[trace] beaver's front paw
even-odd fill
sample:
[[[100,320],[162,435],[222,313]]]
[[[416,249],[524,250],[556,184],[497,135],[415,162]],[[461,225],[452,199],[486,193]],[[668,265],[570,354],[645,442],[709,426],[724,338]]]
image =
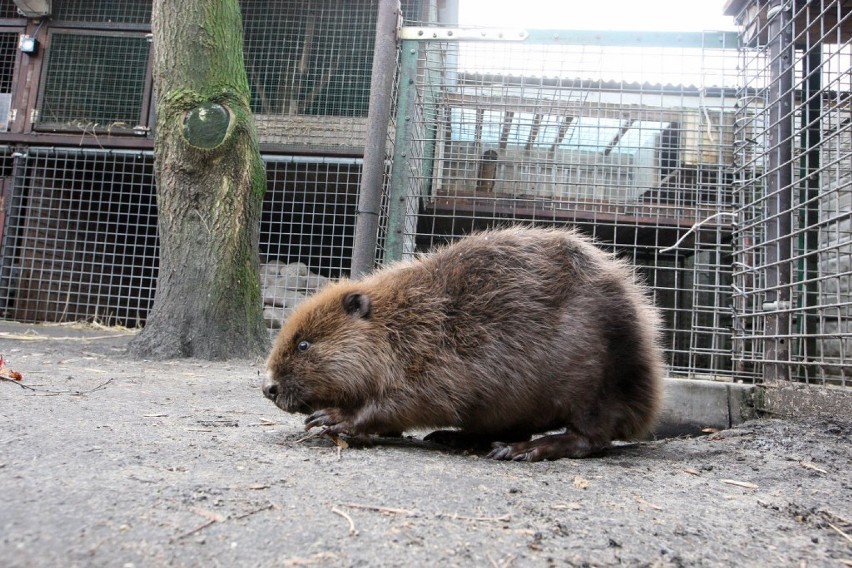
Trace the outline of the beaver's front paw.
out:
[[[338,434],[348,432],[351,428],[351,424],[339,409],[333,408],[328,408],[317,411],[310,415],[305,421],[305,429],[308,430],[318,426],[325,426],[329,432]]]

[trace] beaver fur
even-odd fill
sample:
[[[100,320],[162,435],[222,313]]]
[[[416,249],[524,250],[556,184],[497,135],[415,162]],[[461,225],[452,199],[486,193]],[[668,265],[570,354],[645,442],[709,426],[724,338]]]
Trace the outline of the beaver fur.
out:
[[[637,283],[631,268],[574,231],[515,227],[475,234],[411,261],[394,264],[358,281],[344,280],[328,286],[303,302],[286,321],[268,358],[264,394],[284,411],[308,414],[306,429],[323,426],[333,433],[361,435],[426,428],[451,428],[431,433],[429,439],[458,446],[492,444],[489,458],[533,461],[566,457],[578,458],[602,451],[614,440],[633,440],[647,433],[659,411],[664,364],[659,343],[659,318],[644,286]],[[533,439],[532,435],[563,430]]]

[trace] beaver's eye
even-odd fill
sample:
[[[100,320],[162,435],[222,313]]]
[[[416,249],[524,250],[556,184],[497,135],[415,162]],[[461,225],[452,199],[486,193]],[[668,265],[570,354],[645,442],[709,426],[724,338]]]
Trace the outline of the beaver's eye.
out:
[[[300,341],[297,345],[297,349],[299,352],[303,352],[307,351],[310,347],[312,343],[302,340],[304,341]]]

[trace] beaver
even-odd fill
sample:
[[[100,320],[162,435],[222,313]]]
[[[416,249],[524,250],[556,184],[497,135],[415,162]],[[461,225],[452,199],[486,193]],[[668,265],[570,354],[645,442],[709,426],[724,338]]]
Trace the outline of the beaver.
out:
[[[515,227],[483,231],[417,258],[380,269],[361,280],[343,280],[327,286],[300,304],[285,322],[268,357],[263,393],[285,412],[308,414],[305,428],[326,427],[329,433],[365,437],[386,432],[439,428],[425,439],[460,447],[490,446],[489,459],[522,461],[584,457],[603,451],[614,440],[635,440],[648,432],[659,410],[664,363],[659,344],[660,318],[643,285],[637,282],[630,265],[595,246],[592,241],[573,230]]]

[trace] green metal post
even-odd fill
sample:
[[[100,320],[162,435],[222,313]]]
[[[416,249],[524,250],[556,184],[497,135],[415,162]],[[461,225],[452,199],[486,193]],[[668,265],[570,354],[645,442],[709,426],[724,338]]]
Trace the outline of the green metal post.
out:
[[[411,170],[408,166],[411,149],[416,93],[416,79],[419,47],[419,42],[412,40],[406,40],[401,43],[399,78],[399,88],[391,176],[390,174],[387,230],[385,248],[385,261],[394,261],[403,258],[404,254],[413,252],[413,227],[408,226],[416,221],[416,217],[419,195],[412,195]]]

